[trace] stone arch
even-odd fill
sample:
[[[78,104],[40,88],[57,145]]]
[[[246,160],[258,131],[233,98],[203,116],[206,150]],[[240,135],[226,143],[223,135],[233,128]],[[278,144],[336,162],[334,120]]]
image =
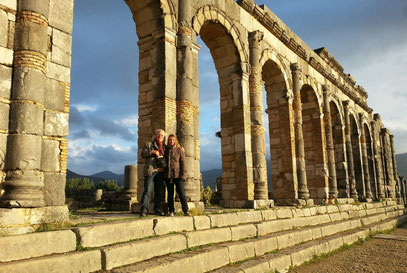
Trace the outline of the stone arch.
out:
[[[333,141],[334,146],[335,158],[335,165],[337,178],[338,196],[340,198],[347,198],[349,195],[349,185],[348,183],[346,150],[344,126],[344,119],[340,112],[340,108],[339,104],[337,100],[331,96],[329,103],[331,112],[331,121]]]
[[[241,39],[241,35],[230,19],[222,11],[210,6],[204,6],[198,10],[192,20],[193,29],[209,49],[217,71],[220,89],[221,135],[222,169],[223,169],[222,182],[222,189],[223,205],[228,207],[235,206],[244,206],[247,200],[253,200],[254,196],[254,189],[252,165],[251,155],[250,128],[244,125],[250,122],[250,108],[245,98],[249,97],[249,91],[247,57],[247,49]]]
[[[319,102],[317,93],[313,87],[307,84],[304,84],[301,89],[302,116],[303,126],[305,160],[307,173],[307,184],[311,199],[323,200],[328,198],[328,179],[326,161],[327,163],[326,154],[326,144],[323,120],[322,117],[322,108]]]
[[[273,192],[273,198],[277,201],[284,199],[291,199],[295,198],[296,170],[294,139],[294,128],[291,121],[293,118],[292,101],[291,100],[292,96],[288,90],[288,84],[287,73],[284,71],[283,66],[277,55],[269,50],[263,52],[261,59],[262,77],[265,86],[267,106],[266,113],[268,114],[270,147],[271,165],[271,172]]]
[[[289,68],[285,63],[283,59],[278,53],[277,51],[273,49],[268,48],[264,50],[263,49],[260,59],[260,64],[263,68],[265,64],[265,63],[270,61],[274,62],[281,71],[282,76],[284,80],[287,91],[287,96],[292,96],[292,81],[290,81],[290,76],[289,76],[291,72]]]
[[[140,40],[146,37],[151,36],[157,31],[163,31],[163,27],[171,28],[176,31],[177,27],[176,11],[173,3],[171,0],[149,1],[125,0],[126,3],[129,7],[133,15],[133,19],[136,25],[137,34]]]
[[[360,128],[357,117],[355,116],[353,111],[350,110],[349,116],[350,124],[349,123],[350,129],[351,142],[352,146],[353,158],[354,172],[356,184],[356,190],[359,198],[365,198],[365,189],[363,173],[362,160],[362,156],[360,142]]]
[[[250,72],[249,71],[248,64],[248,45],[242,41],[242,35],[238,29],[233,21],[229,18],[225,12],[217,8],[212,6],[207,5],[200,8],[196,11],[195,15],[192,19],[192,27],[198,36],[199,35],[204,24],[210,22],[222,25],[225,29],[227,33],[231,36],[240,58],[241,62],[241,70],[246,73]]]
[[[174,132],[176,125],[176,104],[175,99],[176,82],[167,80],[168,79],[176,79],[177,63],[171,60],[171,56],[176,56],[176,34],[177,24],[176,11],[173,2],[170,0],[150,1],[126,0],[125,1],[133,15],[133,19],[136,26],[137,35],[139,39],[138,44],[139,50],[138,89],[139,94],[138,105],[139,110],[138,127],[138,146],[140,151],[147,141],[150,141],[155,129],[160,128],[170,132]],[[138,156],[138,200],[141,200],[142,192],[144,188],[144,179],[143,168],[145,160],[140,156]],[[153,112],[152,109],[161,109]]]
[[[373,197],[373,198],[377,199],[378,197],[378,191],[377,187],[375,169],[374,164],[373,143],[372,132],[370,124],[365,120],[363,123],[363,129],[365,133],[366,146],[367,158],[367,168],[364,172],[369,172],[370,182],[370,186]]]

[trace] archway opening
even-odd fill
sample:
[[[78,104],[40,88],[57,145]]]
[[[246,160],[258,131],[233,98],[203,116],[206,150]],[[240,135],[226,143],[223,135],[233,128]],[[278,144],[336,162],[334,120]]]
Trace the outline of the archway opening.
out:
[[[301,89],[302,115],[303,127],[304,147],[308,189],[310,194],[310,198],[319,200],[326,199],[328,195],[328,184],[327,177],[325,173],[325,158],[324,145],[325,145],[323,128],[321,116],[321,107],[319,106],[318,99],[312,87],[308,85],[304,85]]]
[[[351,114],[350,115],[350,130],[352,147],[354,166],[354,171],[356,183],[356,188],[358,195],[359,198],[365,198],[365,193],[364,180],[362,170],[362,159],[360,143],[359,136],[359,131],[355,117]]]
[[[335,163],[337,180],[338,194],[338,198],[347,198],[349,194],[349,189],[347,175],[347,170],[345,150],[345,145],[344,138],[345,140],[343,120],[342,120],[338,107],[335,102],[331,101],[330,103],[331,117],[331,122],[333,139],[335,155]]]
[[[374,158],[372,144],[372,139],[371,134],[369,128],[366,123],[365,123],[363,127],[365,133],[366,143],[368,169],[366,171],[370,172],[369,173],[370,181],[370,186],[373,198],[377,200],[377,195],[378,191],[377,188],[376,177],[374,167]]]
[[[206,21],[200,29],[199,36],[208,48],[216,69],[219,85],[220,125],[222,168],[222,198],[225,206],[231,206],[226,202],[231,202],[231,200],[248,199],[250,189],[244,183],[248,179],[244,176],[239,176],[238,173],[242,171],[236,163],[244,154],[236,149],[239,145],[235,136],[239,133],[239,127],[237,126],[243,117],[236,109],[238,106],[238,100],[240,96],[241,89],[238,88],[238,82],[241,81],[242,75],[239,53],[231,36],[225,27],[218,22],[212,21]]]

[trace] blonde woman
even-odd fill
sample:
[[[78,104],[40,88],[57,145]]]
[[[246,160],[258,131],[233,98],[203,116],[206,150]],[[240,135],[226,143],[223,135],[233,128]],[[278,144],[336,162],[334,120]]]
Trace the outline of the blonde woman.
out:
[[[150,197],[154,187],[154,213],[157,215],[162,215],[161,206],[161,198],[162,194],[164,173],[165,165],[164,155],[166,147],[165,144],[165,131],[161,129],[158,129],[152,141],[146,143],[141,152],[141,156],[146,159],[144,166],[144,190],[141,201],[142,204],[140,212],[140,217],[146,216],[149,207]]]
[[[176,136],[172,134],[168,135],[168,140],[165,152],[165,156],[167,164],[165,170],[164,179],[167,187],[168,197],[168,207],[170,216],[174,216],[174,185],[181,202],[183,212],[185,216],[189,216],[188,209],[188,205],[186,199],[184,188],[184,184],[186,180],[187,176],[187,172],[184,149],[179,146],[178,140]]]

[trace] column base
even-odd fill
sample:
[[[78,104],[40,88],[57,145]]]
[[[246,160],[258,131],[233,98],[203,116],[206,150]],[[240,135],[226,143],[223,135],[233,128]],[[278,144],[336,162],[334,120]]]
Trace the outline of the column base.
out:
[[[203,202],[193,202],[189,201],[187,202],[189,210],[193,209],[204,210],[204,206]],[[131,204],[131,213],[136,213],[136,214],[140,213],[141,203],[137,202]],[[174,206],[175,212],[177,212],[182,211],[182,207],[180,202],[174,202]],[[167,203],[162,203],[161,208],[162,206],[162,210],[164,213],[168,213],[168,207]],[[149,212],[153,212],[154,203],[152,202],[150,202]]]
[[[61,206],[55,206],[35,208],[0,208],[0,236],[5,235],[9,235],[24,234],[34,232],[40,228],[45,224],[61,224],[69,221],[69,213],[67,205]]]
[[[328,204],[341,204],[339,205],[346,204],[352,204],[356,201],[354,199],[350,198],[336,198],[334,199],[330,199],[328,200]]]
[[[300,199],[276,199],[274,201],[277,206],[313,206],[314,204],[314,200],[312,199],[306,199],[308,200]]]
[[[113,199],[107,200],[106,200],[104,204],[106,209],[108,210],[117,211],[131,211],[131,207],[133,203],[137,203],[137,197],[131,197],[133,198],[125,197],[121,197]]]
[[[274,200],[226,200],[228,201],[223,200],[222,199],[220,205],[225,208],[238,208],[257,209],[270,208],[274,206]]]

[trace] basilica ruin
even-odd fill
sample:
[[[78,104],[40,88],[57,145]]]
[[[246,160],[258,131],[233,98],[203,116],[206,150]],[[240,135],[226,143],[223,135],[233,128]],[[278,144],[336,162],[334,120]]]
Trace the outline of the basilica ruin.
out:
[[[250,0],[125,0],[133,15],[139,42],[139,100],[138,147],[142,147],[158,127],[177,135],[185,149],[188,166],[187,196],[190,202],[200,203],[199,79],[198,62],[200,46],[196,42],[199,35],[209,49],[215,65],[220,88],[222,176],[222,208],[218,211],[179,217],[148,216],[140,219],[133,214],[124,219],[110,219],[99,222],[73,224],[65,200],[70,92],[71,53],[74,0],[0,0],[0,272],[14,273],[29,272],[113,272],[117,273],[214,272],[283,272],[321,255],[331,252],[407,222],[406,182],[397,174],[393,136],[366,102],[367,94],[324,47],[312,50],[269,9]],[[139,155],[138,166],[126,167],[127,187],[123,194],[129,199],[141,199],[143,160]],[[272,181],[267,181],[265,150],[270,148]],[[269,201],[267,185],[272,182],[273,198]],[[266,93],[267,107],[263,108],[263,87]],[[267,137],[264,122],[270,123]],[[266,136],[271,144],[266,148]],[[268,119],[262,119],[266,111]]]
[[[191,202],[200,202],[199,82],[198,59],[200,46],[196,42],[198,35],[209,48],[216,68],[220,89],[222,167],[223,171],[222,197],[224,206],[236,208],[251,207],[268,200],[265,150],[270,148],[273,198],[276,205],[305,205],[342,203],[357,201],[370,202],[384,199],[402,202],[405,197],[405,183],[399,177],[396,166],[393,136],[366,102],[368,94],[325,48],[311,49],[265,5],[259,5],[250,0],[197,0],[125,0],[133,15],[139,42],[139,110],[138,147],[142,147],[158,127],[170,133],[176,133],[185,149],[189,168],[186,194]],[[29,224],[23,215],[32,215],[35,223],[67,219],[68,213],[65,203],[65,182],[67,159],[73,7],[73,0],[0,0],[0,7],[0,212],[1,227]],[[143,181],[142,172],[143,159],[139,156],[139,181]],[[263,85],[267,95],[267,109],[263,109]],[[264,122],[269,122],[269,134],[265,136]],[[270,138],[270,147],[265,146],[265,137]],[[263,120],[263,112],[268,113],[268,120]]]

